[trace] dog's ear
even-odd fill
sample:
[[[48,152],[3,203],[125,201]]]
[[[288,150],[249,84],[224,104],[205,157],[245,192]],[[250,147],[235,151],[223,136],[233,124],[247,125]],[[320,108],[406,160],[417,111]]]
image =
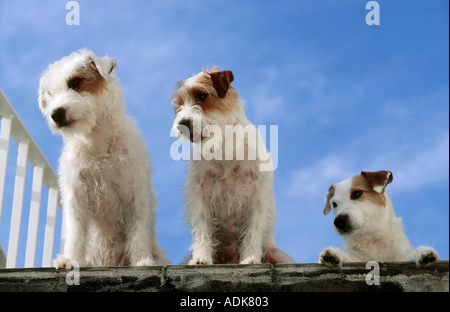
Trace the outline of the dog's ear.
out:
[[[381,171],[371,172],[367,172],[361,171],[361,174],[366,177],[369,183],[372,187],[375,192],[380,193],[380,194],[384,192],[387,185],[393,181],[393,176],[392,172],[383,170]]]
[[[46,100],[46,96],[44,91],[40,88],[38,92],[38,97],[39,107],[41,110],[42,112],[46,107],[47,105]]]
[[[101,76],[106,79],[117,66],[117,62],[113,59],[106,56],[99,58],[94,55],[90,55],[92,56],[89,56],[88,61],[94,69],[96,69]]]
[[[232,81],[234,80],[234,77],[232,72],[228,70],[225,71],[209,73],[214,88],[217,92],[220,98],[224,98]]]
[[[117,61],[114,59],[110,59],[110,64],[109,68],[110,67],[108,75],[110,75],[113,70],[117,67]]]
[[[327,193],[325,200],[325,205],[323,213],[325,216],[330,213],[331,209],[330,201],[333,196],[334,196],[335,190],[334,184],[332,185],[331,185]]]

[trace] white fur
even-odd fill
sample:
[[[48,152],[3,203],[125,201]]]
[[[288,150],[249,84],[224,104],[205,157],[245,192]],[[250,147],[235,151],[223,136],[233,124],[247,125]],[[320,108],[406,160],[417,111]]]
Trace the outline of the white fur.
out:
[[[379,196],[384,196],[385,206],[376,205],[363,196],[358,199],[351,199],[351,192],[357,188],[352,177],[334,185],[334,195],[329,191],[325,200],[325,207],[324,214],[327,215],[331,206],[336,217],[346,215],[352,229],[348,234],[335,227],[336,231],[345,238],[344,251],[338,248],[332,247],[325,248],[320,255],[319,262],[331,267],[347,262],[362,262],[375,261],[379,262],[398,261],[414,261],[417,266],[430,266],[439,261],[438,253],[431,247],[421,246],[414,250],[404,232],[401,218],[396,218],[391,201],[384,191],[387,181],[380,185],[373,186],[373,191],[380,193]]]
[[[63,226],[62,231],[64,246],[63,252],[53,261],[56,268],[64,267],[69,261],[77,261],[80,266],[164,265],[170,263],[156,241],[155,220],[157,199],[150,177],[152,169],[148,152],[141,134],[136,128],[134,119],[127,116],[123,93],[119,79],[109,74],[116,67],[116,61],[108,57],[98,58],[90,50],[80,50],[50,65],[40,80],[39,97],[40,107],[52,131],[62,133],[64,145],[59,162],[59,181],[63,214]],[[97,90],[95,83],[87,92],[69,88],[70,77],[75,77],[81,73],[92,73],[96,78],[90,81],[99,82]],[[70,124],[61,126],[51,118],[56,109],[66,109],[64,117]]]
[[[225,125],[241,125],[257,133],[256,129],[246,118],[243,105],[236,91],[230,86],[224,99],[233,104],[226,113],[215,111],[205,111],[187,91],[192,87],[199,84],[203,75],[218,71],[215,67],[211,72],[203,72],[181,83],[173,96],[176,113],[173,128],[176,133],[179,122],[183,120],[195,120],[193,127],[194,134],[202,132],[204,140],[192,143],[194,154],[206,145],[214,158],[208,161],[202,156],[201,160],[190,160],[187,171],[187,179],[184,185],[185,193],[185,216],[192,228],[193,242],[190,249],[191,255],[187,263],[191,265],[200,264],[230,263],[257,264],[262,262],[279,263],[291,263],[292,259],[276,247],[274,236],[274,227],[276,216],[276,208],[273,187],[274,176],[272,171],[260,171],[261,158],[252,159],[245,156],[249,148],[249,141],[244,139],[244,152],[244,159],[239,161],[235,152],[231,160],[226,160],[225,153],[226,145],[236,152],[236,141],[225,140]],[[215,90],[211,90],[208,96],[213,105],[222,105]],[[243,136],[242,131],[238,131],[236,136]],[[258,136],[257,140],[261,143],[262,139]]]

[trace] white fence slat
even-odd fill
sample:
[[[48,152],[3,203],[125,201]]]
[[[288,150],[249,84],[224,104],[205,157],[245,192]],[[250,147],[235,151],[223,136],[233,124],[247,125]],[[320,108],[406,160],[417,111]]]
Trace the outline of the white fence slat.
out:
[[[17,161],[17,168],[16,172],[14,194],[13,201],[13,205],[10,228],[10,233],[7,257],[7,261],[6,268],[12,268],[16,267],[17,258],[19,241],[21,220],[24,194],[27,163],[28,152],[29,142],[19,142],[18,154]]]
[[[54,188],[49,188],[49,194],[47,212],[47,217],[45,233],[44,248],[42,266],[44,267],[48,267],[52,266],[53,248],[54,248],[55,234],[56,219],[58,200],[58,189]]]
[[[58,178],[55,172],[30,134],[13,107],[0,87],[0,118],[1,122],[0,135],[0,218],[1,220],[4,196],[8,196],[11,194],[5,194],[7,184],[12,184],[7,174],[9,146],[11,138],[19,145],[12,206],[11,214],[10,231],[6,264],[7,269],[16,267],[18,257],[20,233],[24,197],[26,182],[26,171],[28,163],[34,168],[29,217],[28,224],[28,233],[25,260],[25,267],[33,267],[35,261],[38,236],[40,208],[42,193],[42,186],[45,185],[48,191],[47,222],[45,232],[44,242],[43,265],[50,266],[52,261],[56,226],[56,215],[59,203]],[[29,190],[27,185],[27,195]]]
[[[9,148],[9,144],[13,117],[2,116],[1,119],[0,142],[0,221],[1,219],[3,202],[5,187],[6,173],[7,163]]]
[[[39,220],[39,215],[41,202],[42,186],[43,177],[44,169],[42,166],[35,166],[34,168],[32,190],[30,209],[28,230],[27,245],[25,261],[25,267],[34,267],[35,261],[36,250],[38,230]]]

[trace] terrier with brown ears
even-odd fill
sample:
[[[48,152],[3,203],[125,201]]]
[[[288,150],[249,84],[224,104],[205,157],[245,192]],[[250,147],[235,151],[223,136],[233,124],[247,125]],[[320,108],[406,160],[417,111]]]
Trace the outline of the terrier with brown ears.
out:
[[[64,145],[59,162],[59,183],[61,195],[63,215],[63,223],[62,230],[64,250],[54,261],[55,268],[63,267],[71,261],[76,261],[79,266],[136,266],[163,265],[170,263],[156,240],[155,221],[157,200],[153,185],[150,179],[151,167],[150,159],[141,134],[136,128],[134,119],[126,115],[125,101],[119,79],[111,75],[116,66],[116,61],[106,56],[101,58],[96,57],[90,50],[80,50],[50,65],[41,78],[39,90],[39,105],[52,131],[62,133]]]
[[[414,261],[416,265],[425,267],[430,266],[439,261],[438,253],[431,247],[421,246],[417,248],[412,247],[403,230],[402,219],[395,216],[391,201],[385,191],[386,186],[394,180],[391,171],[379,171],[375,172],[365,172],[338,183],[331,185],[325,199],[324,215],[327,215],[332,209],[335,215],[334,226],[339,235],[343,236],[345,240],[344,252],[338,248],[330,247],[324,249],[320,255],[319,262],[329,267],[340,266],[345,262],[364,262],[375,261],[379,262],[398,261]]]
[[[232,71],[219,71],[214,67],[211,71],[204,71],[180,83],[172,97],[176,116],[172,129],[181,136],[192,142],[193,153],[200,152],[197,159],[190,160],[187,171],[187,179],[184,185],[185,193],[185,215],[192,229],[193,243],[190,249],[191,257],[187,262],[191,265],[201,265],[238,263],[242,264],[277,263],[291,263],[292,259],[275,245],[274,230],[276,210],[273,188],[274,175],[272,170],[261,170],[263,164],[267,165],[267,159],[262,159],[261,153],[254,154],[256,143],[259,151],[268,152],[254,125],[247,120],[242,102],[237,91],[230,85],[234,78]]]

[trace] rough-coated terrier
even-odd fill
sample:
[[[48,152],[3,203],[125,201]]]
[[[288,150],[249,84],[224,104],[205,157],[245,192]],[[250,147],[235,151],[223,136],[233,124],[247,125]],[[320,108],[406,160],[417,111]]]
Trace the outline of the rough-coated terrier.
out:
[[[156,240],[155,222],[157,198],[150,177],[152,169],[148,152],[141,134],[136,128],[134,119],[126,115],[126,110],[123,93],[119,80],[111,74],[116,66],[116,61],[106,56],[101,58],[96,57],[90,50],[80,50],[50,65],[41,78],[39,90],[39,105],[52,131],[62,133],[64,145],[59,162],[59,182],[63,213],[63,234],[64,250],[54,261],[55,268],[65,267],[69,261],[75,261],[81,266],[138,266],[161,265],[170,263]]]
[[[430,266],[439,261],[438,253],[431,247],[421,246],[417,248],[412,247],[403,230],[402,219],[395,216],[391,201],[385,191],[386,186],[394,180],[391,171],[378,171],[376,172],[365,172],[338,183],[331,185],[325,199],[324,215],[327,215],[332,209],[335,215],[334,226],[337,233],[345,238],[345,251],[332,247],[325,248],[320,255],[319,262],[330,267],[339,266],[344,262],[364,262],[375,261],[379,262],[396,261],[415,261],[417,266]]]
[[[205,265],[234,263],[247,264],[272,263],[292,263],[291,258],[277,248],[274,238],[274,227],[276,216],[276,209],[273,188],[274,175],[272,170],[261,171],[261,165],[266,164],[255,152],[257,142],[260,149],[268,153],[262,140],[255,127],[247,120],[242,103],[236,90],[230,85],[234,78],[231,71],[219,71],[215,67],[210,71],[204,71],[180,83],[172,97],[176,116],[173,126],[174,131],[192,142],[193,152],[201,151],[200,160],[190,160],[187,171],[187,179],[184,185],[185,193],[185,215],[192,229],[193,243],[190,249],[191,256],[187,263],[191,265],[201,264]]]

